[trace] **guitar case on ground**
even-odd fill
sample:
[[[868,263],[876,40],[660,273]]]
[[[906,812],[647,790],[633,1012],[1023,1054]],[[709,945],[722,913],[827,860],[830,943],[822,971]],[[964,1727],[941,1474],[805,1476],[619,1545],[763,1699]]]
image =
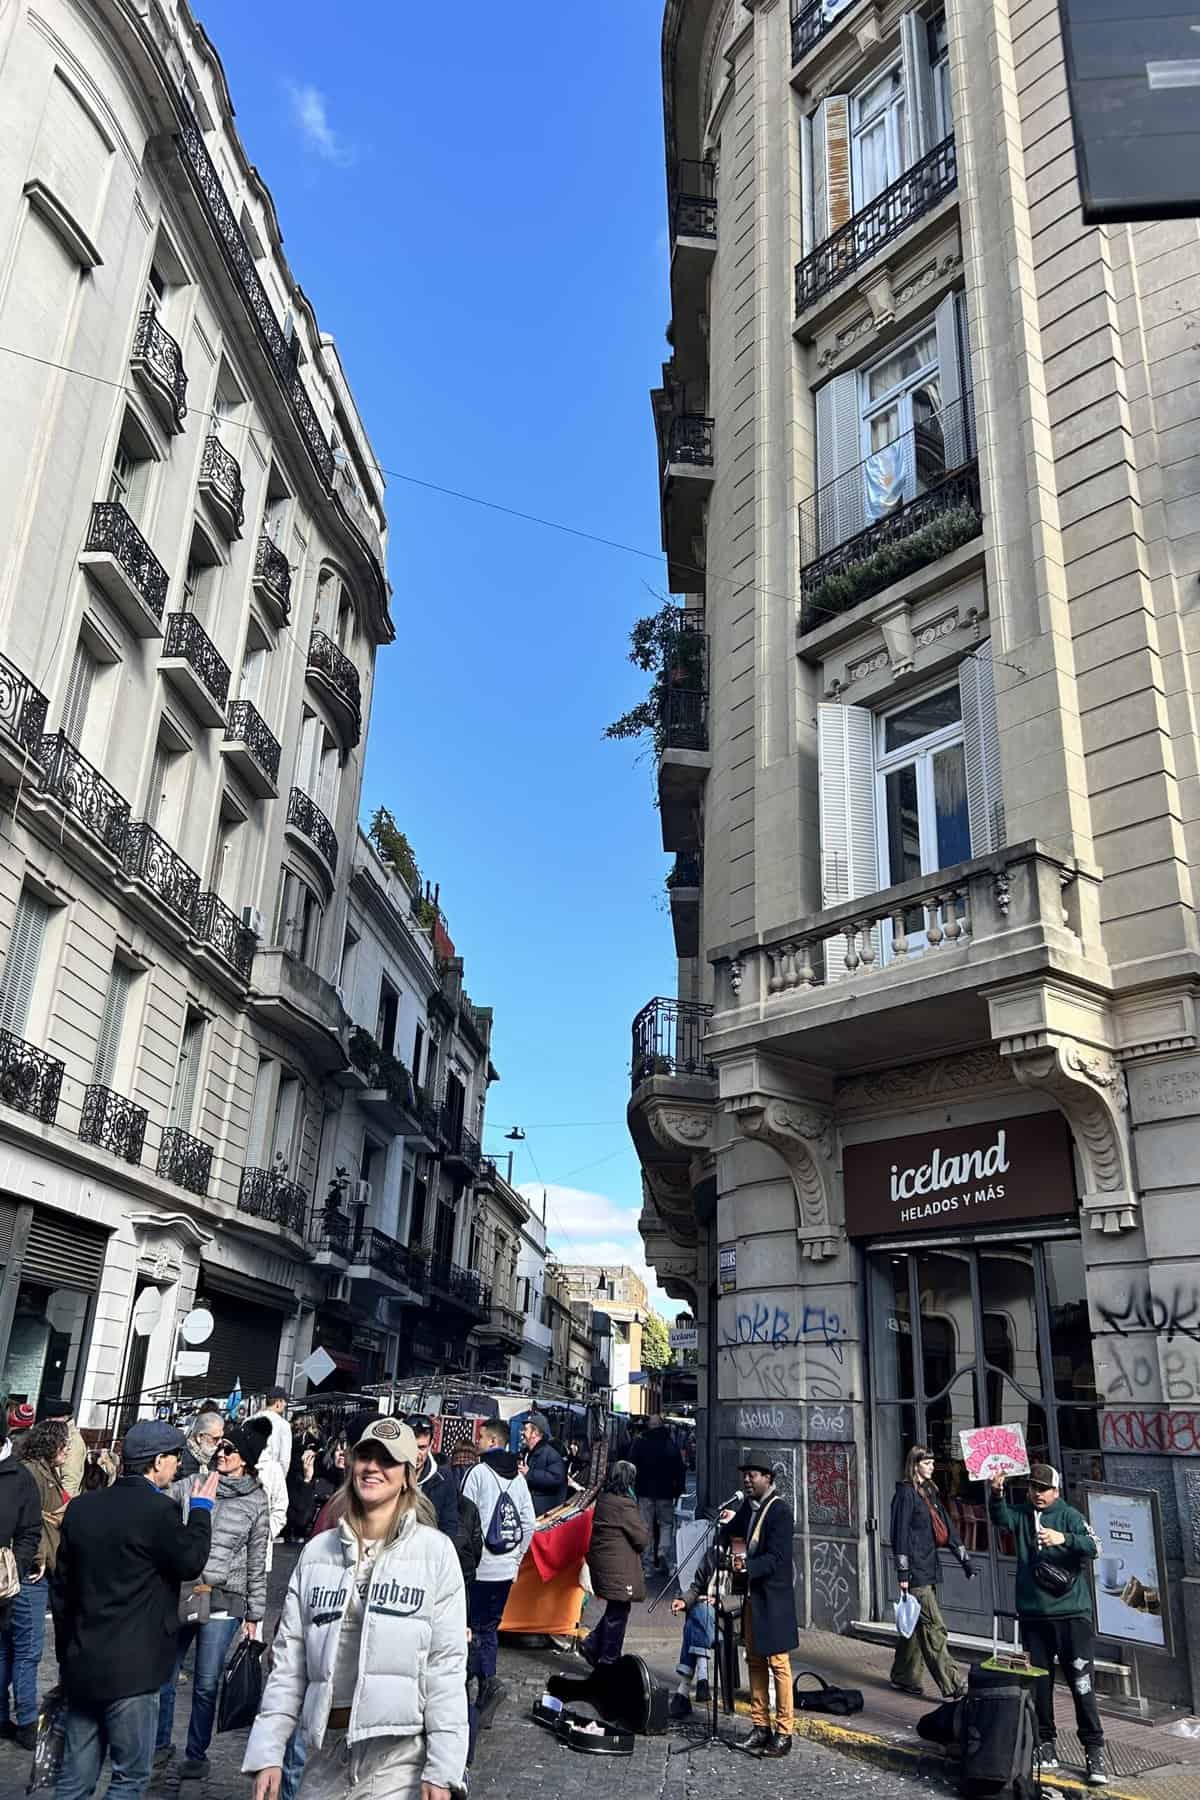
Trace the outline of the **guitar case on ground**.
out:
[[[585,1703],[593,1707],[602,1720],[623,1731],[639,1735],[661,1735],[668,1729],[668,1693],[666,1687],[652,1675],[642,1658],[624,1654],[613,1663],[599,1665],[586,1678],[554,1674],[547,1682],[547,1691],[555,1698],[574,1704]]]

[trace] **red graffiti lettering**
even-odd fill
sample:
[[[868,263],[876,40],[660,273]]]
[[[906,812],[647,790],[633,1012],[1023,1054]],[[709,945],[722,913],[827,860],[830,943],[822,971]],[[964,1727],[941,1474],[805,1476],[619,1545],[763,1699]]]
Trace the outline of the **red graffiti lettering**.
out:
[[[1107,1410],[1102,1416],[1101,1428],[1102,1448],[1111,1451],[1148,1452],[1186,1456],[1200,1456],[1200,1411],[1137,1409],[1121,1411]]]

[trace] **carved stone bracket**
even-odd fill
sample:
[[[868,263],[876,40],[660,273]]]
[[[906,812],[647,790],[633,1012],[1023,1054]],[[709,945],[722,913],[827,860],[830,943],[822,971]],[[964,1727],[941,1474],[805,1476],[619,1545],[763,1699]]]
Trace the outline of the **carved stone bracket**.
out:
[[[792,1180],[797,1203],[797,1232],[804,1259],[822,1261],[837,1256],[841,1244],[833,1226],[833,1130],[831,1113],[793,1101],[756,1092],[733,1097],[728,1105],[740,1133],[748,1139],[769,1145],[783,1158]]]
[[[668,1167],[657,1165],[643,1169],[643,1192],[648,1204],[656,1213],[663,1232],[676,1244],[685,1248],[695,1245],[697,1236],[692,1197],[692,1179],[688,1166]]]
[[[715,1109],[711,1106],[682,1105],[652,1097],[646,1103],[646,1119],[653,1136],[664,1149],[695,1154],[712,1150],[715,1139]]]
[[[1094,1229],[1110,1235],[1137,1228],[1140,1211],[1131,1167],[1125,1076],[1110,1052],[1045,1030],[1001,1040],[1000,1052],[1024,1087],[1049,1094],[1065,1115],[1071,1127],[1083,1175],[1082,1210]]]

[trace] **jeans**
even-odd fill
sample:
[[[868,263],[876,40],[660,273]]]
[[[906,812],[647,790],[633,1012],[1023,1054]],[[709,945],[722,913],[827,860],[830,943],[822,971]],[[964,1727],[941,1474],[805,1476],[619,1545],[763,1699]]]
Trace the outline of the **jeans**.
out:
[[[1021,1642],[1035,1666],[1046,1669],[1047,1674],[1036,1679],[1034,1695],[1041,1744],[1053,1745],[1056,1740],[1053,1694],[1055,1660],[1059,1662],[1072,1695],[1080,1741],[1086,1747],[1103,1745],[1105,1737],[1095,1698],[1093,1651],[1093,1630],[1091,1620],[1083,1616],[1053,1618],[1025,1615],[1019,1619]]]
[[[296,1800],[308,1757],[308,1741],[299,1723],[293,1731],[286,1747],[283,1761],[280,1791],[280,1800]]]
[[[922,1679],[922,1660],[932,1676],[941,1694],[948,1698],[962,1685],[959,1671],[948,1649],[947,1632],[933,1585],[909,1588],[910,1595],[920,1604],[920,1613],[915,1630],[909,1639],[898,1635],[890,1679],[899,1685],[920,1688]]]
[[[705,1601],[698,1601],[685,1616],[679,1660],[676,1666],[676,1672],[680,1677],[689,1679],[695,1674],[697,1658],[702,1656],[707,1657],[715,1644],[715,1617],[713,1607]]]
[[[205,1760],[213,1732],[220,1681],[227,1654],[240,1626],[240,1620],[229,1618],[182,1626],[178,1635],[175,1669],[160,1691],[156,1748],[165,1748],[172,1741],[177,1677],[188,1650],[194,1640],[196,1645],[192,1707],[186,1739],[185,1757],[190,1761]]]
[[[478,1652],[478,1673],[481,1682],[495,1678],[497,1665],[498,1643],[498,1629],[512,1585],[511,1581],[487,1581],[476,1579],[468,1592],[468,1620]]]
[[[159,1696],[153,1692],[115,1701],[93,1712],[70,1708],[66,1716],[64,1758],[55,1791],[57,1800],[91,1800],[100,1779],[105,1752],[109,1755],[111,1767],[108,1795],[121,1800],[140,1800],[150,1780]]]
[[[19,1592],[12,1600],[6,1625],[0,1635],[0,1722],[9,1722],[8,1690],[11,1684],[14,1722],[19,1726],[35,1723],[38,1715],[38,1670],[44,1644],[49,1582],[45,1577],[36,1582],[22,1581]]]
[[[621,1654],[632,1601],[616,1601],[609,1599],[603,1614],[581,1646],[584,1658],[594,1666],[615,1662]]]
[[[651,1573],[657,1562],[667,1561],[673,1546],[675,1504],[672,1500],[640,1497],[637,1502],[642,1521],[650,1533],[649,1541],[642,1555],[643,1566],[646,1573]]]

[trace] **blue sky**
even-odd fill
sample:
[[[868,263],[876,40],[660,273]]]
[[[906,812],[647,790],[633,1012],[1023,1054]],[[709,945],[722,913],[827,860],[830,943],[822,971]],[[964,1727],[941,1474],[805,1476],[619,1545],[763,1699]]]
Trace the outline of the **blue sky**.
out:
[[[404,0],[330,9],[307,0],[208,0],[196,9],[224,61],[245,146],[273,192],[292,269],[335,339],[382,466],[648,550],[658,549],[656,464],[648,394],[666,352],[666,235],[657,0],[605,0],[600,7],[536,0],[508,9],[472,0],[456,15]],[[381,802],[393,810],[440,894],[473,999],[496,1009],[495,1058],[504,1080],[490,1095],[487,1148],[501,1150],[510,1123],[526,1128],[513,1178],[550,1187],[550,1242],[567,1260],[639,1260],[640,1173],[625,1129],[631,1017],[649,997],[673,989],[674,963],[650,760],[601,737],[603,726],[641,695],[644,681],[626,660],[628,626],[665,590],[663,566],[388,479],[396,643],[380,657],[364,790],[364,815]]]

